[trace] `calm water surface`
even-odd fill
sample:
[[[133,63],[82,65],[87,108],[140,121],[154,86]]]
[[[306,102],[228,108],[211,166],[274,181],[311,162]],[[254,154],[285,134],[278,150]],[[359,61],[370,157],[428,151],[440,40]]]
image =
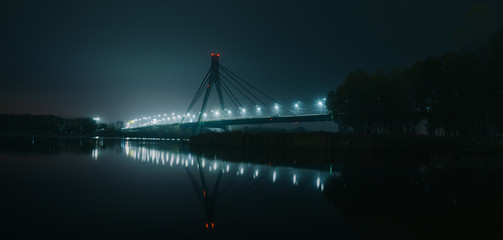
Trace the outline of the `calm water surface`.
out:
[[[187,144],[176,141],[135,139],[69,138],[5,138],[1,139],[0,155],[1,207],[2,233],[20,237],[31,236],[143,238],[169,238],[224,237],[228,238],[265,237],[327,236],[340,239],[370,238],[405,239],[418,239],[436,237],[472,236],[480,238],[502,236],[502,171],[497,167],[445,168],[441,165],[429,166],[391,166],[387,164],[366,164],[337,161],[330,165],[310,169],[270,164],[239,163],[239,159],[221,159],[217,156],[205,156],[191,152]]]

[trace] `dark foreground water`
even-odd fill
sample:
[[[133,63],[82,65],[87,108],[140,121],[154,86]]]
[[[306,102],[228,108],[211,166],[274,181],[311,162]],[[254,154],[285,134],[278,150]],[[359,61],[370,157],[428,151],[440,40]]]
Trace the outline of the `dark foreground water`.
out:
[[[473,166],[445,167],[440,159],[432,164],[394,164],[382,159],[346,160],[336,159],[332,165],[303,168],[265,163],[261,165],[222,160],[217,156],[201,156],[191,151],[187,144],[173,141],[134,139],[44,138],[4,138],[0,138],[0,200],[1,234],[16,237],[48,236],[78,238],[112,237],[117,238],[168,238],[172,239],[204,237],[247,238],[325,237],[340,239],[465,239],[503,239],[503,172],[498,164],[489,163]]]

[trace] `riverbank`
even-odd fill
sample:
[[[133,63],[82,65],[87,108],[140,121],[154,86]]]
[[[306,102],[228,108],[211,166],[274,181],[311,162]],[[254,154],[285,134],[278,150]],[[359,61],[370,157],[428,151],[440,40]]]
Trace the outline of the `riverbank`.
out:
[[[484,142],[475,140],[459,139],[453,139],[425,136],[413,136],[403,135],[383,136],[379,135],[371,136],[363,136],[322,132],[300,133],[258,133],[225,132],[221,133],[208,133],[191,137],[190,144],[193,150],[202,154],[223,156],[234,159],[242,159],[253,162],[255,158],[264,161],[292,162],[302,164],[322,164],[342,160],[358,161],[365,159],[378,157],[384,161],[409,162],[450,166],[462,163],[466,165],[479,164],[480,158],[485,162],[502,162],[503,150],[503,142]]]
[[[445,138],[426,136],[394,135],[369,135],[365,136],[359,135],[331,133],[325,132],[285,133],[279,132],[247,133],[237,131],[233,132],[208,133],[190,137],[190,141],[192,145],[202,147],[222,148],[245,149],[275,149],[294,150],[311,151],[324,150],[381,152],[424,151],[449,151],[453,150],[483,154],[499,154],[503,153],[503,141],[499,142],[485,142],[476,140]]]

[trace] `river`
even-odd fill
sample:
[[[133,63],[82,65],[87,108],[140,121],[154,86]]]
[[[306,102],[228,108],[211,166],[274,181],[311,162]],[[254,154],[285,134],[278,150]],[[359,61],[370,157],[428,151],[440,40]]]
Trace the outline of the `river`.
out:
[[[222,237],[227,238],[270,237],[329,236],[340,239],[358,239],[382,237],[389,239],[421,239],[433,236],[462,237],[472,236],[477,238],[501,236],[503,206],[502,189],[503,176],[501,167],[489,166],[445,168],[442,164],[398,166],[380,161],[335,161],[331,164],[299,167],[294,164],[276,165],[270,162],[259,164],[242,162],[238,159],[222,159],[217,155],[210,156],[194,153],[186,141],[175,139],[124,139],[36,137],[2,137],[0,147],[1,217],[3,234],[13,234],[17,237],[46,236],[66,237],[169,238]]]

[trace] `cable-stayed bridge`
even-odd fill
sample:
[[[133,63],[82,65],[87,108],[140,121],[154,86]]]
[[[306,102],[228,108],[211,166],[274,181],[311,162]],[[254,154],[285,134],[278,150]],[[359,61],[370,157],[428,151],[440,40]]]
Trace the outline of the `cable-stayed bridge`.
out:
[[[182,127],[192,127],[197,128],[197,133],[201,132],[201,128],[222,128],[227,130],[229,125],[246,125],[272,123],[320,122],[333,121],[332,117],[328,113],[325,106],[325,99],[320,99],[308,107],[298,101],[291,104],[282,104],[264,91],[256,87],[219,63],[220,54],[211,53],[211,65],[187,109],[184,113],[180,114],[172,113],[168,115],[167,113],[144,117],[131,120],[126,123],[126,128],[138,128],[159,125],[176,124]],[[213,103],[216,107],[208,109],[208,103]],[[216,96],[210,94],[215,87],[217,93]],[[200,111],[195,110],[200,105]],[[212,97],[215,98],[212,102]]]

